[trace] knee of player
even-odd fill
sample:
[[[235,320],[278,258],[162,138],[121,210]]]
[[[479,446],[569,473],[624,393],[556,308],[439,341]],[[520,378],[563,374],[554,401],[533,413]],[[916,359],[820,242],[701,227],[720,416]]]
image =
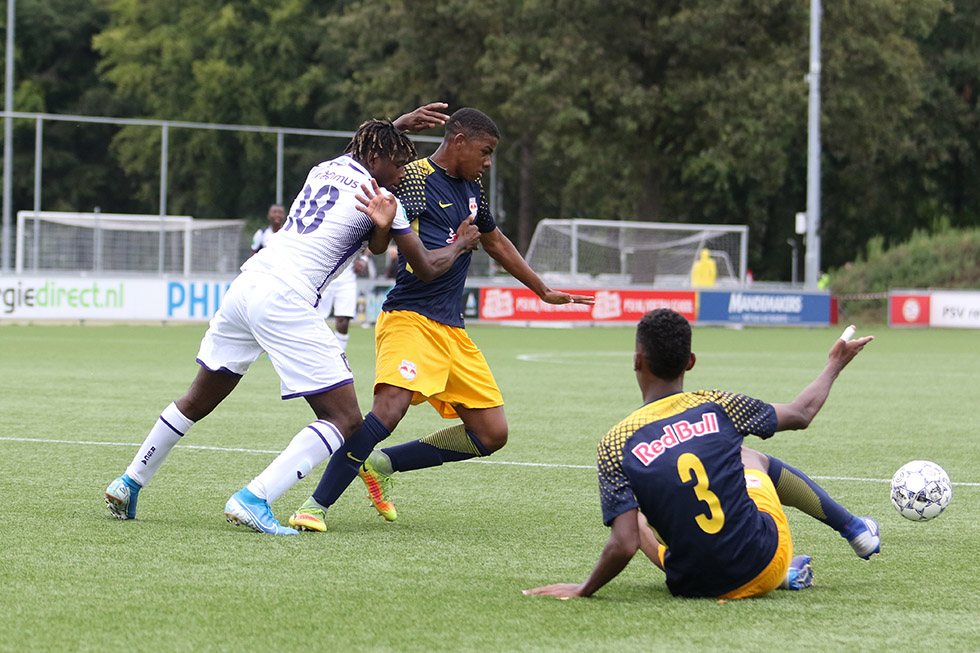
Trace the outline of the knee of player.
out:
[[[407,412],[411,404],[412,395],[411,391],[380,383],[376,388],[371,412],[392,432]]]
[[[360,428],[363,421],[362,416],[355,406],[348,409],[344,408],[338,410],[336,406],[326,410],[321,407],[314,411],[318,419],[329,422],[334,425],[346,440]]]
[[[508,438],[508,431],[505,425],[504,427],[475,434],[489,453],[492,453],[501,449],[506,445]]]

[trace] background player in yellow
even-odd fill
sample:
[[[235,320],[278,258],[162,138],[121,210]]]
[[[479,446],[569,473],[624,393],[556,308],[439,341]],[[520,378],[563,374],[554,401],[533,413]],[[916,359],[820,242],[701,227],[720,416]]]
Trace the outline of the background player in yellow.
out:
[[[290,519],[295,528],[324,531],[324,510],[334,502],[360,471],[376,509],[389,521],[397,517],[388,492],[391,474],[492,454],[505,445],[509,433],[501,395],[484,356],[465,331],[462,310],[462,297],[471,255],[460,256],[445,274],[427,283],[417,277],[401,255],[395,285],[388,295],[376,325],[377,356],[373,406],[360,430],[346,442],[343,452],[332,459],[312,497]],[[472,218],[481,233],[480,245],[503,268],[548,304],[593,303],[593,298],[551,290],[527,264],[510,240],[496,227],[480,178],[489,167],[500,137],[496,124],[485,114],[473,108],[462,108],[447,117],[446,133],[435,154],[407,165],[405,178],[392,190],[404,207],[410,223],[427,249],[440,248],[455,240],[460,226]],[[410,407],[428,400],[444,417],[462,422],[415,441],[371,453],[375,445],[389,436]]]
[[[700,252],[699,258],[692,266],[691,281],[693,287],[714,287],[717,276],[717,265],[711,256],[708,248],[703,248]]]
[[[881,549],[877,523],[870,518],[853,516],[803,473],[781,461],[741,446],[745,435],[772,436],[776,431],[806,428],[822,406],[836,377],[872,338],[835,342],[824,370],[789,404],[769,404],[746,396],[716,391],[683,392],[684,374],[695,366],[690,326],[684,317],[665,308],[648,313],[638,324],[634,368],[645,404],[612,429],[600,442],[597,453],[603,521],[611,527],[610,537],[591,575],[581,584],[563,583],[525,590],[525,594],[541,594],[559,597],[589,596],[619,574],[640,548],[664,573],[671,594],[693,597],[743,598],[763,595],[777,588],[802,589],[813,584],[809,556],[792,557],[792,539],[780,503],[797,507],[838,530],[858,556],[866,559]]]

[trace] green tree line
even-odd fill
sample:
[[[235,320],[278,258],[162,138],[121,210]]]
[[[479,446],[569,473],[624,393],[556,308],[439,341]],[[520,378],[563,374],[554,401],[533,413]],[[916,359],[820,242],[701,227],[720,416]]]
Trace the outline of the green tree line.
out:
[[[495,119],[503,132],[496,160],[500,226],[524,249],[538,220],[548,217],[739,224],[750,226],[750,265],[758,279],[788,279],[795,213],[806,208],[809,6],[797,0],[444,0],[440,2],[393,0],[18,0],[16,7],[15,110],[306,128],[352,130],[366,117],[392,117],[430,100],[480,108]],[[894,244],[935,225],[980,226],[980,123],[976,97],[980,89],[980,4],[975,0],[843,0],[825,3],[822,25],[822,258],[827,269],[856,258],[872,237]],[[43,208],[156,213],[161,138],[156,128],[53,124],[45,134]],[[170,134],[168,211],[203,217],[262,216],[275,191],[275,137],[270,135],[174,129]],[[286,142],[285,198],[288,203],[310,166],[343,150],[341,140],[289,137]],[[33,125],[18,120],[15,133],[15,209],[30,208],[33,179]]]

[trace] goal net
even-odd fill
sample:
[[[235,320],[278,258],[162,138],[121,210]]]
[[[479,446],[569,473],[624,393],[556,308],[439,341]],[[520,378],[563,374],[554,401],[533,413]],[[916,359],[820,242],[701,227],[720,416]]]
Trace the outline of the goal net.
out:
[[[243,230],[244,220],[196,220],[187,216],[155,216],[123,214],[18,211],[17,218],[15,265],[17,273],[49,271],[100,273],[132,272],[138,273],[175,274],[209,273],[234,274],[246,256]]]
[[[527,253],[527,261],[536,272],[564,283],[585,283],[603,285],[635,284],[678,287],[690,287],[692,268],[705,248],[716,264],[717,272],[716,285],[732,286],[741,284],[745,277],[746,267],[748,226],[613,221],[576,219],[544,219],[538,223]]]

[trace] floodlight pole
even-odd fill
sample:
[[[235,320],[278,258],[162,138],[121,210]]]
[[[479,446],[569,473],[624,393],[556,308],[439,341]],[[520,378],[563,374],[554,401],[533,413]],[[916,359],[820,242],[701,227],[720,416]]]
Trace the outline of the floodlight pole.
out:
[[[9,272],[11,268],[10,255],[11,248],[12,190],[12,164],[13,158],[12,137],[12,119],[10,115],[13,110],[14,30],[15,0],[7,0],[7,13],[5,63],[4,124],[3,179],[2,218],[2,234],[0,234],[0,272]]]
[[[804,289],[816,291],[821,267],[820,215],[821,175],[820,104],[820,83],[821,61],[820,32],[822,9],[820,0],[810,0],[810,66],[807,78],[809,85],[808,144],[807,192],[807,218]]]

